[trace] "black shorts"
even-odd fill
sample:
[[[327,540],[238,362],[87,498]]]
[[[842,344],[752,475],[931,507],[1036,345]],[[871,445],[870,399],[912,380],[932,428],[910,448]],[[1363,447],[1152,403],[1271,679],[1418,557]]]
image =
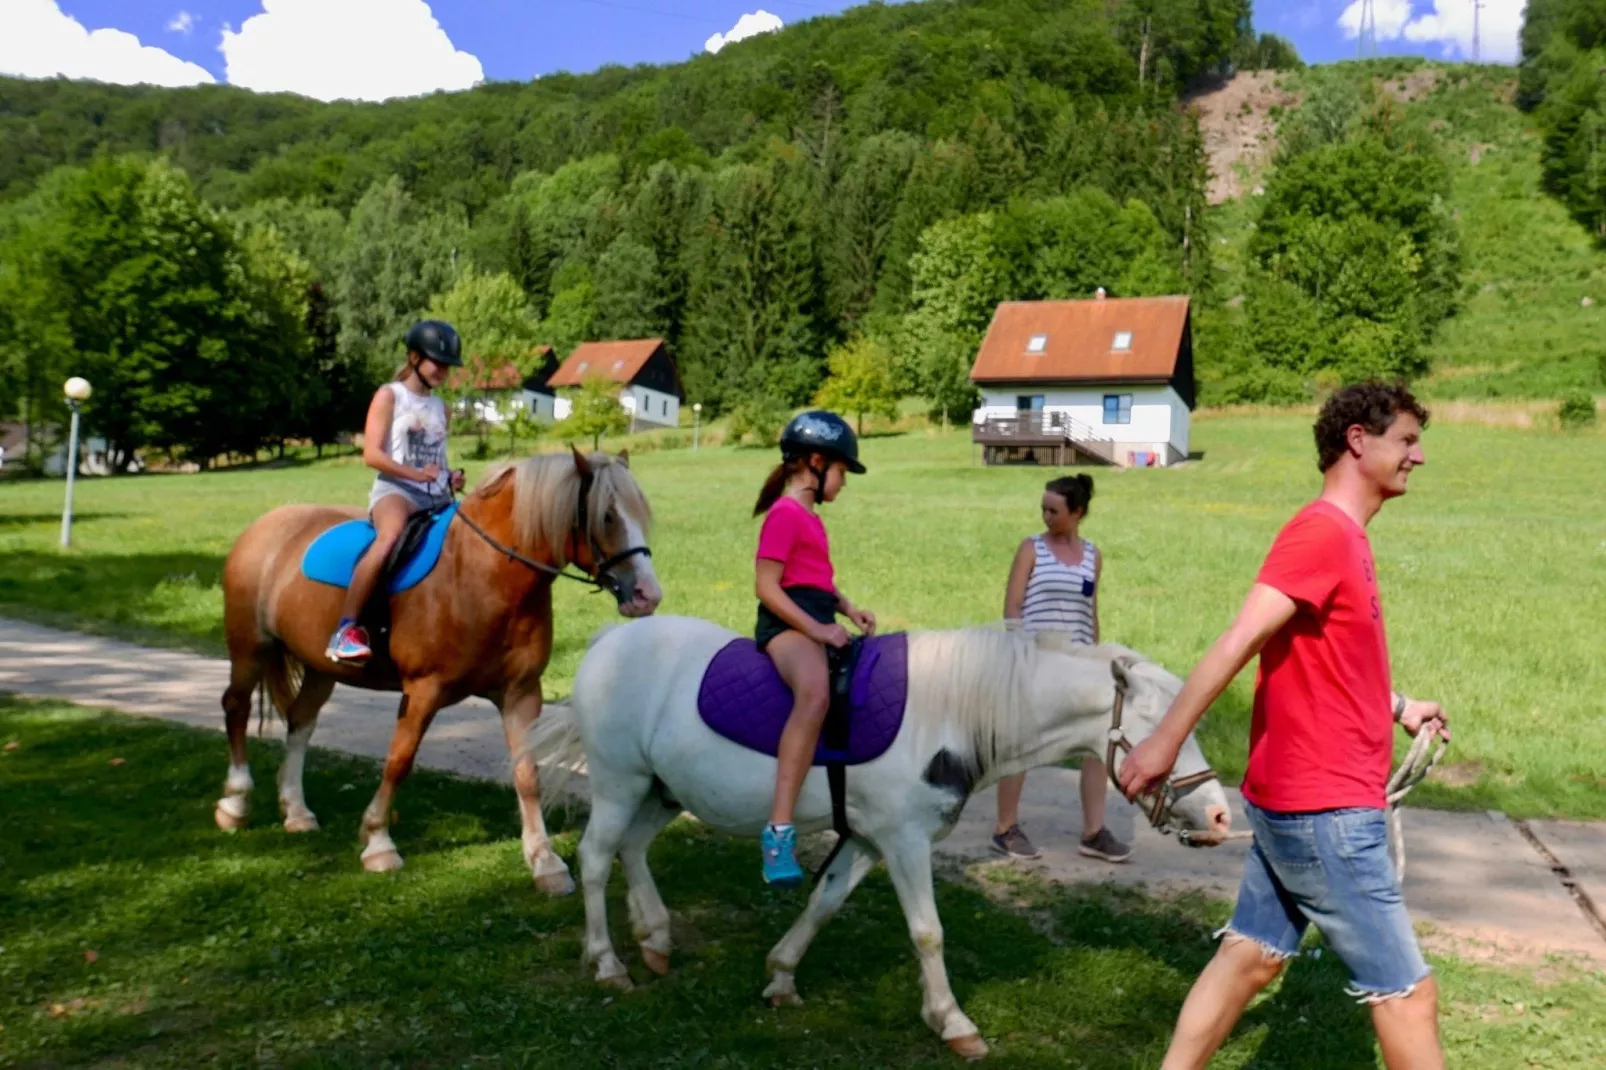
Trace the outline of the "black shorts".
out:
[[[782,589],[806,615],[821,623],[830,624],[835,622],[839,600],[835,593],[811,587],[795,586]],[[761,602],[758,607],[755,631],[755,641],[762,652],[776,636],[793,629]]]

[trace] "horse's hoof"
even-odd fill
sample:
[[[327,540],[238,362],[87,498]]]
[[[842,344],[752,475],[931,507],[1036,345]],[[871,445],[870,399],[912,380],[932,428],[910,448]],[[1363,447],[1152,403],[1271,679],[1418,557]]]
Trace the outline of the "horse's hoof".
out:
[[[599,977],[597,980],[600,985],[622,992],[628,992],[635,988],[627,972],[606,977]]]
[[[237,831],[245,827],[248,822],[248,813],[234,813],[224,805],[224,802],[219,802],[215,808],[214,814],[215,822],[220,829],[227,832]]]
[[[362,862],[365,870],[374,873],[399,871],[405,864],[399,853],[393,850],[378,852],[371,856],[364,856]]]
[[[787,991],[770,995],[768,999],[769,1005],[773,1008],[793,1007],[802,1006],[804,1001],[796,991]]]
[[[286,818],[283,824],[284,831],[288,833],[300,833],[316,831],[321,828],[316,817],[310,813],[303,816]]]
[[[953,1051],[967,1062],[981,1061],[988,1053],[988,1047],[978,1034],[971,1034],[947,1040],[948,1044]]]
[[[562,897],[572,894],[575,889],[575,884],[569,872],[565,870],[558,872],[534,876],[534,882],[537,889],[546,895],[552,897]]]
[[[670,973],[670,955],[642,945],[641,950],[644,963],[651,972],[660,977],[667,977]]]

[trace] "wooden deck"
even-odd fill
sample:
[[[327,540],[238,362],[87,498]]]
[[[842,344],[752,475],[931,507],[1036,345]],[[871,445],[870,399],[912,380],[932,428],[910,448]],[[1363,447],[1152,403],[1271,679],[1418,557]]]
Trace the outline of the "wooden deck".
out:
[[[994,417],[973,425],[972,440],[983,447],[984,464],[1031,464],[1060,466],[1080,464],[1116,465],[1114,443],[1094,433],[1091,428],[1060,413],[1046,413],[1039,411],[1022,411],[1011,417]]]

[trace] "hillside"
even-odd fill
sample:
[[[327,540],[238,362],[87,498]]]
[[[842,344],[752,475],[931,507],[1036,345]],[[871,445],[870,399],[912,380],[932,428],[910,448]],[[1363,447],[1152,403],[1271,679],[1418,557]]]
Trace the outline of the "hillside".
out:
[[[1278,126],[1290,123],[1315,80],[1334,77],[1393,99],[1405,120],[1420,123],[1450,166],[1449,206],[1459,232],[1463,262],[1458,308],[1424,348],[1432,369],[1422,383],[1425,394],[1440,398],[1555,398],[1567,390],[1585,389],[1600,394],[1606,386],[1606,253],[1542,186],[1542,136],[1533,119],[1515,106],[1518,76],[1513,69],[1392,60],[1378,63],[1347,63],[1301,73],[1241,75],[1219,93],[1233,103],[1227,108],[1212,96],[1198,102],[1206,146],[1211,150],[1214,189],[1225,188],[1238,195],[1211,209],[1217,288],[1224,306],[1205,316],[1204,331],[1217,338],[1238,329],[1235,304],[1245,282],[1244,248],[1253,232],[1257,200],[1252,191],[1270,178]],[[1225,167],[1234,167],[1230,180],[1221,178]]]

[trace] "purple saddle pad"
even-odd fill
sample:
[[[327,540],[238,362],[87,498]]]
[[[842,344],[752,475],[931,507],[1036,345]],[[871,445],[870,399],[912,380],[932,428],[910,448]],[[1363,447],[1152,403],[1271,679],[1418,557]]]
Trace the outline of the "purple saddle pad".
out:
[[[748,748],[774,757],[794,699],[768,656],[759,651],[753,639],[741,638],[731,641],[717,653],[705,672],[698,694],[698,707],[703,720],[715,733]],[[838,761],[851,765],[866,763],[882,755],[896,738],[903,719],[907,693],[907,636],[902,632],[866,639],[850,685],[849,747],[841,752],[829,750],[821,742],[814,757],[815,766]]]

